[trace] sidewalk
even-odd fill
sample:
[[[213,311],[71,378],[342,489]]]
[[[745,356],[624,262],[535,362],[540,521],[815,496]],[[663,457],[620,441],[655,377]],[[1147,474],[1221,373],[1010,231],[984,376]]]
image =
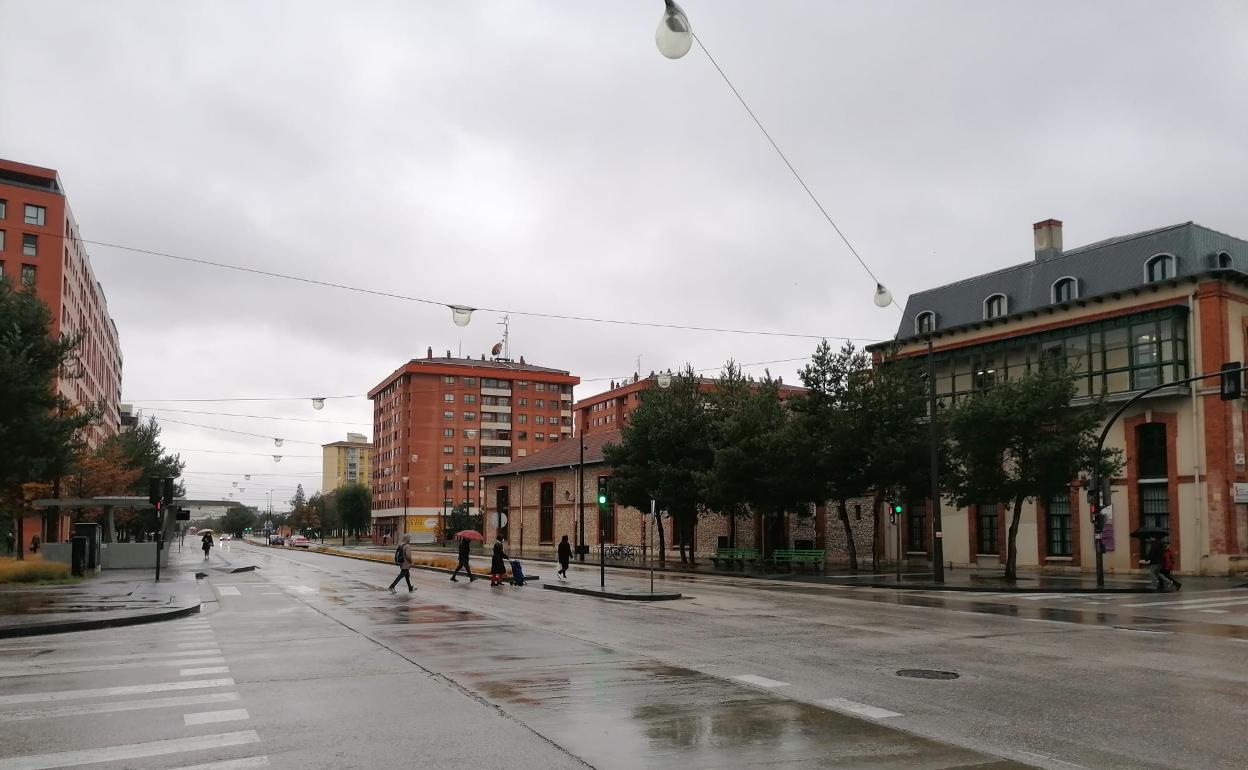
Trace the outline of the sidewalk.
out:
[[[199,612],[201,605],[201,585],[196,577],[206,569],[229,572],[249,567],[231,553],[220,555],[214,551],[213,558],[205,562],[200,551],[192,549],[189,544],[179,552],[176,541],[170,544],[169,566],[161,569],[161,581],[155,582],[155,569],[131,570],[108,570],[74,585],[28,586],[17,584],[0,586],[0,638],[7,638],[79,631],[170,620]]]

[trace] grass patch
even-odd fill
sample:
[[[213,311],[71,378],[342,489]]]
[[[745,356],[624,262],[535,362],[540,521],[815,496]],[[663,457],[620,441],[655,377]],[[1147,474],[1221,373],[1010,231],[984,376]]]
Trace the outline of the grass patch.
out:
[[[30,554],[24,561],[8,558],[0,559],[0,584],[16,583],[27,584],[53,583],[58,584],[77,582],[70,574],[70,568],[68,564],[44,561],[39,554]]]

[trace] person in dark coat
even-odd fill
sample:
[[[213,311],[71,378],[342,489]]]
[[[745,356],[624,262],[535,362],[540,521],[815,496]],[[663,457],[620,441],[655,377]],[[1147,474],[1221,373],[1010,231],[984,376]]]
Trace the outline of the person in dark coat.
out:
[[[213,547],[213,540],[211,532],[205,532],[202,538],[202,547],[205,559],[209,558],[211,548]]]
[[[501,536],[497,538],[493,548],[490,577],[491,579],[491,586],[500,586],[506,575],[506,565],[508,558],[503,547],[503,541]]]
[[[568,569],[572,554],[572,550],[567,535],[564,535],[559,543],[557,552],[560,568],[557,573],[561,578],[566,579]]]
[[[1155,590],[1164,590],[1167,579],[1177,589],[1180,585],[1169,572],[1165,564],[1166,560],[1167,545],[1162,538],[1156,538],[1151,541],[1147,556],[1150,572],[1156,583]]]
[[[460,538],[458,556],[458,563],[456,568],[450,579],[451,581],[456,582],[460,569],[463,569],[469,578],[470,582],[474,582],[476,578],[471,571],[470,566],[470,540],[467,538]]]
[[[413,566],[412,557],[412,552],[410,542],[410,535],[404,534],[400,546],[397,550],[401,552],[401,557],[396,558],[396,563],[400,571],[388,588],[390,593],[397,593],[396,586],[400,580],[405,580],[410,594],[415,590],[410,579],[410,571]]]

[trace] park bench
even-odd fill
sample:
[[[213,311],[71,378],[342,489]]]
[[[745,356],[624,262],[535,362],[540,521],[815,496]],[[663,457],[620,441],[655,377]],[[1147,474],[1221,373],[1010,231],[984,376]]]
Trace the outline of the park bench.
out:
[[[721,561],[726,569],[737,567],[743,570],[746,563],[757,560],[759,556],[757,549],[749,548],[718,548],[712,558],[713,563],[718,570],[721,566]]]
[[[826,551],[819,549],[776,549],[771,556],[771,562],[777,566],[788,565],[789,569],[795,571],[800,567],[809,566],[822,573],[825,562]]]

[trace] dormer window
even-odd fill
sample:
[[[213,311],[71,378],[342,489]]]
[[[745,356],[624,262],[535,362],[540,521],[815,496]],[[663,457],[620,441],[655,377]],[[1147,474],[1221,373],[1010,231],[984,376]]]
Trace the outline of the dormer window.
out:
[[[1233,267],[1232,257],[1229,253],[1224,251],[1217,254],[1217,264],[1220,269],[1229,269]]]
[[[991,319],[1005,316],[1008,311],[1008,301],[1006,295],[1002,294],[994,294],[984,300],[984,311],[983,315],[985,319]]]
[[[915,323],[915,330],[916,334],[927,334],[933,332],[936,327],[936,314],[932,311],[923,311],[916,316]]]
[[[1172,255],[1166,254],[1161,254],[1150,258],[1146,264],[1146,282],[1153,283],[1167,280],[1175,277],[1176,273],[1175,264],[1175,259]]]
[[[1052,284],[1052,303],[1064,303],[1072,301],[1078,297],[1078,279],[1068,276],[1059,279]]]

